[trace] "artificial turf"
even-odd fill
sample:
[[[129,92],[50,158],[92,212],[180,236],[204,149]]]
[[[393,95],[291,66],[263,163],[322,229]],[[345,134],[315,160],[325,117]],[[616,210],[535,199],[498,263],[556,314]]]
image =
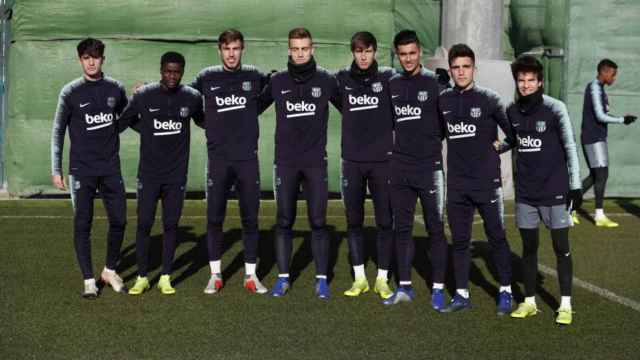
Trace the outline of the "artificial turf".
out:
[[[553,323],[558,297],[557,279],[541,272],[538,305],[542,312],[533,318],[521,320],[495,316],[496,283],[480,221],[473,226],[474,254],[471,277],[472,311],[442,315],[430,309],[428,254],[424,254],[429,240],[422,225],[417,221],[413,232],[418,245],[413,278],[417,296],[414,303],[385,307],[373,292],[351,299],[341,294],[352,283],[346,238],[346,226],[341,202],[331,201],[328,212],[331,235],[331,299],[323,302],[313,296],[314,269],[309,242],[310,235],[303,202],[299,204],[292,264],[293,288],[284,298],[248,294],[242,287],[243,262],[237,202],[230,202],[225,230],[226,251],[223,256],[225,286],[219,294],[206,295],[202,292],[209,275],[205,244],[205,202],[198,200],[187,201],[179,230],[179,239],[172,278],[178,294],[163,296],[155,287],[139,297],[121,295],[106,287],[95,302],[80,298],[82,281],[73,250],[71,206],[68,200],[14,200],[0,202],[0,359],[299,359],[424,359],[428,358],[555,359],[636,359],[640,357],[640,312],[579,287],[574,287],[574,324],[560,328]],[[604,207],[621,226],[615,229],[598,229],[586,218],[570,232],[575,277],[640,303],[640,200],[609,200]],[[258,272],[266,286],[272,285],[277,274],[273,248],[273,229],[275,209],[273,202],[263,200],[260,216],[260,261]],[[119,271],[130,287],[135,279],[135,201],[128,201],[129,218]],[[101,203],[96,202],[96,218],[93,224],[93,257],[96,276],[104,263],[106,221]],[[515,297],[520,302],[522,294],[519,269],[521,244],[512,217],[506,216],[507,233],[513,254]],[[158,219],[152,233],[151,270],[152,286],[157,280],[160,263],[161,223]],[[541,229],[540,262],[555,269],[555,261],[547,230]],[[375,251],[373,217],[366,217],[367,251]],[[375,264],[370,258],[366,268],[371,284],[375,275]],[[447,284],[449,296],[454,286],[451,276]],[[513,204],[507,203],[507,214],[512,214]],[[587,202],[584,207],[592,210],[593,203]]]

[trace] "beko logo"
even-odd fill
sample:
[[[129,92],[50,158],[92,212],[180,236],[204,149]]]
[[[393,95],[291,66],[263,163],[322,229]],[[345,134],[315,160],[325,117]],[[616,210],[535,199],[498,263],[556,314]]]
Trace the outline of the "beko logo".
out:
[[[156,119],[153,119],[154,130],[164,130],[166,131],[154,132],[154,136],[158,136],[171,135],[180,133],[183,125],[181,122],[177,122],[172,120],[164,121],[160,121]]]
[[[453,139],[471,137],[475,137],[477,128],[475,124],[467,124],[462,122],[455,124],[447,123],[447,127],[449,134],[449,139]]]
[[[85,114],[85,120],[88,125],[98,124],[98,125],[89,127],[86,129],[90,131],[98,129],[109,126],[113,124],[113,120],[114,118],[112,113],[104,114],[106,113],[101,113],[94,115]]]
[[[287,118],[302,117],[307,116],[311,116],[315,115],[316,105],[313,103],[308,103],[304,101],[298,102],[291,102],[287,100],[285,103],[287,112],[292,113],[286,115]]]
[[[519,147],[518,151],[521,152],[537,152],[541,151],[542,145],[542,140],[537,138],[534,138],[530,136],[529,136],[522,138],[518,138],[520,147]]]
[[[396,105],[394,107],[397,117],[396,122],[401,122],[403,121],[419,119],[421,116],[422,111],[420,107],[413,107],[409,105],[405,105],[401,107]]]
[[[353,106],[349,111],[359,111],[371,109],[378,108],[379,101],[378,97],[373,96],[369,96],[365,94],[357,97],[350,94],[349,93],[348,98],[349,104]]]
[[[219,108],[217,111],[218,113],[223,112],[244,109],[246,106],[247,101],[246,97],[240,96],[233,95],[226,97],[215,97],[216,104]]]

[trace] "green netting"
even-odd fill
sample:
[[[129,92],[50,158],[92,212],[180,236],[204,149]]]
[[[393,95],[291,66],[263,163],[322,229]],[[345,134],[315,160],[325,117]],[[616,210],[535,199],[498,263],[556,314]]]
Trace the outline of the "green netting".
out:
[[[606,90],[609,97],[611,112],[617,115],[628,113],[638,115],[640,111],[640,53],[638,45],[640,41],[640,2],[636,0],[620,0],[615,2],[591,0],[572,1],[569,12],[568,39],[566,56],[567,76],[566,89],[570,114],[575,126],[579,128],[581,121],[583,97],[585,86],[596,77],[596,65],[604,57],[614,60],[619,66],[617,82]],[[640,196],[640,177],[634,174],[640,173],[640,162],[635,152],[640,134],[638,123],[629,126],[619,125],[609,125],[609,136],[610,174],[607,187],[607,196]],[[587,175],[586,164],[582,161],[582,174]]]
[[[78,39],[89,35],[99,38],[172,40],[186,41],[209,40],[227,27],[236,27],[245,33],[247,39],[265,41],[285,41],[290,28],[303,25],[312,31],[316,42],[347,43],[354,32],[365,29],[381,36],[381,43],[388,43],[394,27],[392,8],[394,0],[356,1],[312,0],[289,0],[269,1],[247,0],[222,1],[182,0],[115,0],[102,2],[78,0],[52,1],[48,0],[29,0],[16,3],[13,25],[13,38],[18,41],[35,40]]]

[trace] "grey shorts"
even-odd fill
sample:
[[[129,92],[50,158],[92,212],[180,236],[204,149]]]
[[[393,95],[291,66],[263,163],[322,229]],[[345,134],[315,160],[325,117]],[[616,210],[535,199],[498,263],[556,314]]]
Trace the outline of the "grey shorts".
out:
[[[595,168],[608,167],[608,146],[606,141],[601,141],[591,144],[587,144],[583,145],[585,155],[589,168]]]
[[[533,229],[538,228],[541,218],[546,227],[550,229],[559,229],[568,227],[573,225],[570,213],[566,210],[566,205],[540,206],[534,206],[523,203],[516,203],[516,224],[518,228],[525,229]]]

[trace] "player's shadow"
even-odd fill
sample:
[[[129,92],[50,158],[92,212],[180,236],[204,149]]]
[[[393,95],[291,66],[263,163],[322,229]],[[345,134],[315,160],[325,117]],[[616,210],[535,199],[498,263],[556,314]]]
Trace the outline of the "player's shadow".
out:
[[[640,218],[640,206],[636,205],[633,201],[632,199],[620,198],[615,200],[616,205],[617,204],[628,213]]]
[[[493,282],[489,282],[487,278],[481,274],[483,272],[471,261],[469,281],[480,287],[493,298],[497,298],[499,289],[495,284],[499,284],[499,278],[497,269],[493,260],[489,243],[486,241],[473,241],[472,258],[479,258],[483,260],[487,269],[493,278]],[[512,276],[511,280],[513,297],[518,302],[524,301],[524,294],[519,286],[515,286],[516,283],[522,283],[522,259],[511,251],[511,260]],[[545,275],[538,273],[537,277],[536,294],[540,299],[554,309],[559,305],[555,297],[542,287],[546,279]]]
[[[178,269],[188,262],[190,266],[199,269],[207,263],[206,246],[204,243],[204,236],[199,236],[194,233],[192,226],[178,226],[176,233],[176,254],[180,247],[190,243],[195,244],[191,249],[173,261],[172,269]],[[159,273],[150,279],[151,284],[156,283],[159,278],[162,265],[163,241],[163,231],[150,236],[149,242],[148,263],[147,271],[151,274],[157,272]],[[123,274],[130,270],[136,268],[123,278],[125,283],[134,279],[137,275],[138,265],[137,267],[136,246],[135,241],[121,251],[121,260],[119,266],[119,272]],[[174,285],[181,282],[175,278],[171,280]]]
[[[415,252],[414,256],[413,267],[430,290],[432,288],[433,280],[433,268],[432,255],[430,250],[431,246],[431,237],[414,237],[415,245]],[[455,287],[454,272],[451,255],[451,248],[447,242],[447,248],[445,276],[445,287],[451,294],[455,294]]]

